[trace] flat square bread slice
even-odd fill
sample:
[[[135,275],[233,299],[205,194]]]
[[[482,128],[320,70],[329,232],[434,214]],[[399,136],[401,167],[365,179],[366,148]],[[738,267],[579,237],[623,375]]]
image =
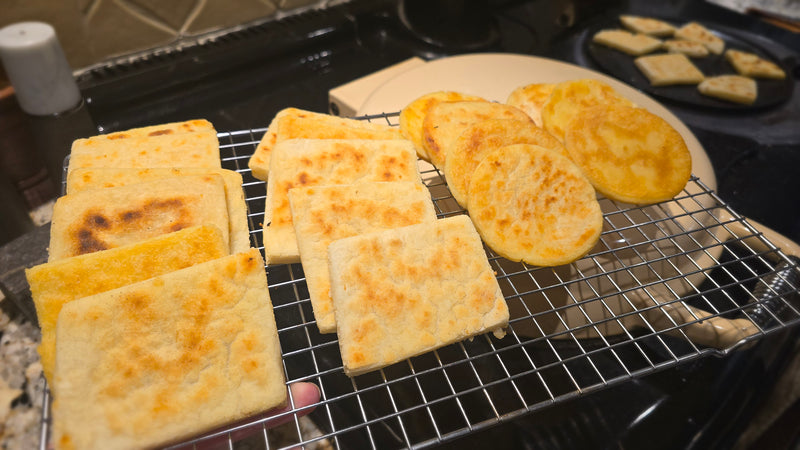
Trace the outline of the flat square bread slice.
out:
[[[662,37],[670,36],[675,32],[676,27],[665,21],[653,18],[631,15],[620,15],[620,21],[624,27],[636,33],[640,33],[653,36]]]
[[[491,119],[511,119],[533,123],[532,119],[520,109],[506,104],[482,101],[460,101],[458,102],[440,102],[430,108],[423,121],[423,144],[432,164],[440,170],[444,170],[446,162],[446,150],[455,140],[470,124]]]
[[[210,132],[217,133],[213,125],[208,120],[202,119],[190,120],[135,128],[123,131],[109,133],[97,136],[94,138],[111,140],[124,139],[134,137],[148,137],[189,133]]]
[[[61,197],[55,203],[51,222],[49,256],[50,262],[69,257],[117,247],[193,226],[210,224],[217,227],[222,232],[225,242],[229,242],[228,217],[224,185],[222,177],[216,174],[199,176],[185,176],[151,180],[119,187],[89,190]]]
[[[159,178],[192,175],[218,174],[223,178],[229,223],[230,245],[231,253],[237,253],[247,250],[251,246],[246,203],[242,186],[243,181],[241,175],[234,171],[223,169],[185,168],[164,168],[142,169],[110,168],[99,168],[95,169],[76,169],[69,174],[67,180],[67,195],[89,189],[117,187]]]
[[[332,300],[330,294],[330,275],[328,263],[328,246],[333,241],[370,232],[435,221],[436,215],[430,193],[421,183],[410,181],[392,182],[368,182],[351,185],[340,185],[293,188],[288,192],[301,260],[317,325],[321,333],[336,332]]]
[[[722,54],[725,47],[725,42],[704,26],[696,22],[689,22],[675,31],[674,36],[677,39],[682,39],[700,43],[707,47],[710,52],[714,54]]]
[[[126,137],[110,138],[103,135],[75,140],[72,145],[68,168],[68,172],[80,168],[117,167],[134,168],[175,167],[194,167],[221,168],[219,145],[216,132],[212,130],[201,130],[194,132],[160,134],[143,136],[115,133]]]
[[[56,362],[53,390],[53,440],[56,448],[104,449],[161,447],[286,404],[287,393],[275,320],[272,309],[263,262],[257,248],[246,252],[228,256],[72,302],[64,306],[58,319]]]
[[[704,78],[703,73],[689,60],[687,56],[681,53],[670,53],[666,54],[643,56],[635,59],[634,64],[648,79],[653,86],[681,85],[688,84],[699,84]]]
[[[739,75],[756,78],[779,79],[784,79],[786,76],[785,72],[775,63],[752,53],[733,49],[730,49],[725,52],[725,58],[734,68]]]
[[[55,360],[55,337],[57,317],[63,306],[73,300],[117,288],[227,255],[227,243],[223,241],[222,233],[214,226],[196,226],[125,246],[64,259],[36,266],[25,271],[32,295],[42,335],[41,343],[38,348],[44,373],[48,381],[52,385]]]
[[[593,42],[618,50],[630,55],[637,56],[653,52],[661,47],[661,40],[647,35],[639,33],[635,34],[624,30],[602,30],[596,33],[593,37]]]
[[[707,78],[698,85],[698,91],[704,95],[742,104],[753,104],[757,98],[757,85],[754,79],[737,75],[721,75]]]
[[[412,141],[419,157],[426,160],[429,160],[422,141],[422,131],[423,121],[429,109],[434,105],[441,102],[464,101],[486,101],[479,97],[451,91],[436,91],[417,98],[404,107],[400,112],[399,121],[400,130],[403,137]]]
[[[295,263],[300,261],[297,239],[293,225],[288,193],[293,187],[348,184],[376,181],[410,181],[421,182],[415,150],[409,140],[372,140],[294,139],[278,142],[273,150],[265,207],[263,238],[265,254],[270,264]]]
[[[543,127],[543,123],[541,117],[541,112],[545,104],[549,98],[555,87],[555,83],[535,83],[516,88],[509,96],[505,103],[520,109],[533,119],[534,123],[539,127]]]
[[[686,40],[678,40],[673,39],[664,41],[663,48],[670,53],[682,53],[690,57],[699,58],[708,56],[709,52],[707,48],[700,43]]]
[[[509,318],[508,308],[475,228],[467,216],[459,215],[437,221],[342,239],[330,243],[329,250],[332,292],[339,344],[345,373],[350,376],[362,374],[473,336],[491,331],[498,337],[502,337]]]
[[[248,164],[253,176],[264,181],[268,179],[272,149],[277,142],[292,139],[357,139],[394,140],[402,138],[399,130],[384,123],[374,123],[364,120],[356,120],[302,110],[295,108],[286,108],[278,113],[270,124],[266,133],[257,147]]]

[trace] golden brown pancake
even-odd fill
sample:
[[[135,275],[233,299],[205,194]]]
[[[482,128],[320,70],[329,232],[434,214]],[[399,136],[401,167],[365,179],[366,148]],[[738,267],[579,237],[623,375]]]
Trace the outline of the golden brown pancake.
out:
[[[566,149],[555,137],[528,121],[501,119],[493,119],[475,123],[467,128],[447,150],[447,161],[444,172],[450,192],[459,204],[464,207],[468,207],[468,193],[473,171],[486,155],[498,148],[513,144],[529,144],[536,145],[553,150],[565,156],[567,155]]]
[[[399,118],[399,124],[402,135],[407,139],[411,140],[419,157],[424,159],[429,160],[422,141],[422,128],[424,118],[430,108],[435,104],[441,102],[464,101],[486,101],[479,97],[452,91],[437,91],[422,96],[414,100],[401,110]]]
[[[517,107],[530,116],[538,127],[542,127],[541,111],[555,87],[555,83],[535,83],[519,87],[512,92],[506,101],[506,104]]]
[[[636,108],[615,104],[608,104],[584,109],[571,121],[567,131],[565,144],[570,156],[597,190],[610,199],[636,204],[649,204],[669,200],[682,191],[691,176],[691,156],[681,135],[663,119],[642,108]]]
[[[516,144],[497,149],[486,156],[473,173],[468,199],[470,216],[485,243],[498,254],[512,261],[520,261],[539,266],[555,266],[569,263],[588,253],[600,237],[603,223],[602,213],[593,188],[577,166],[564,156],[539,146],[526,144]]]
[[[423,122],[423,144],[431,162],[440,170],[444,170],[446,162],[446,150],[455,140],[470,124],[491,119],[510,119],[533,122],[529,116],[519,109],[505,104],[481,101],[463,101],[459,102],[441,102],[431,107],[428,111]]]
[[[591,79],[581,79],[562,82],[557,84],[542,111],[543,128],[563,142],[565,130],[569,122],[580,110],[593,105],[611,103],[622,103],[628,105],[634,104],[620,95],[609,85],[602,81]]]

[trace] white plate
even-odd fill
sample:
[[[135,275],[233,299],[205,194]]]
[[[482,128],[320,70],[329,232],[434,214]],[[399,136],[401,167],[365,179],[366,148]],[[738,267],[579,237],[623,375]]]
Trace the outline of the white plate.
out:
[[[705,250],[711,237],[707,232],[698,240],[692,239],[692,232],[710,224],[700,223],[687,212],[699,208],[693,195],[703,191],[697,183],[689,182],[682,200],[664,203],[665,209],[654,206],[634,208],[623,219],[633,221],[637,226],[631,229],[631,222],[611,224],[615,228],[630,230],[611,235],[620,237],[617,242],[605,243],[623,248],[612,258],[583,259],[573,264],[554,269],[559,275],[552,280],[538,280],[540,285],[581,276],[600,281],[593,283],[577,284],[561,294],[562,298],[543,299],[526,296],[524,311],[512,311],[512,316],[524,317],[532,311],[544,311],[579,300],[590,301],[580,308],[567,308],[562,322],[552,324],[554,328],[546,331],[560,331],[567,327],[586,327],[587,317],[602,322],[611,318],[609,308],[616,316],[644,308],[644,317],[667,328],[683,321],[691,322],[702,315],[675,301],[679,296],[692,293],[703,278],[702,268],[712,265],[723,247],[717,245]],[[532,83],[552,83],[575,79],[591,78],[605,81],[630,100],[665,119],[682,135],[692,156],[693,173],[711,190],[716,190],[716,180],[710,160],[699,142],[685,124],[658,102],[632,87],[606,75],[570,64],[532,56],[508,54],[471,54],[435,60],[404,72],[384,83],[368,96],[358,113],[364,115],[396,112],[421,95],[440,90],[456,91],[479,96],[492,101],[504,102],[515,88]],[[715,317],[704,325],[692,324],[685,331],[694,340],[709,345],[728,345],[742,337],[738,323]],[[589,337],[599,332],[606,335],[621,333],[629,326],[644,326],[635,315],[629,315],[621,321],[609,321],[575,335]],[[659,231],[649,222],[668,216],[676,217],[677,226],[667,220],[664,225],[675,237],[674,242],[647,244],[641,235],[658,235]],[[524,334],[537,334],[539,330],[521,330],[523,321],[515,323],[515,330]],[[723,343],[717,330],[724,330],[731,338]],[[684,255],[675,264],[663,255]],[[609,220],[615,223],[620,214],[611,214]],[[711,202],[710,196],[704,195],[700,203]],[[626,250],[643,243],[643,250]],[[700,208],[712,208],[713,204],[701,204]],[[605,297],[604,304],[591,299]],[[652,309],[659,302],[664,309]],[[642,265],[642,259],[653,262]],[[673,281],[661,284],[664,279]],[[548,272],[538,272],[543,277]]]
[[[553,60],[525,55],[507,54],[469,54],[435,60],[404,72],[386,82],[369,95],[357,114],[361,115],[397,112],[419,96],[438,90],[450,90],[480,96],[488,100],[504,102],[512,91],[518,87],[533,83],[552,83],[574,79],[591,78],[605,81],[630,100],[667,120],[683,137],[692,155],[693,173],[712,190],[716,190],[716,180],[711,163],[704,149],[685,124],[658,102],[632,87],[606,75],[574,65]]]

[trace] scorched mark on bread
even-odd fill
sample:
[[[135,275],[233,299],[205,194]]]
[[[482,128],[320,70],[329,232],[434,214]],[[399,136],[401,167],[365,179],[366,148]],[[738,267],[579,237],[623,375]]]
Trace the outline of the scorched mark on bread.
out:
[[[166,129],[164,130],[157,130],[152,132],[147,135],[149,136],[157,136],[161,135],[172,134],[173,132],[173,130]]]
[[[153,219],[159,217],[172,217],[169,227],[169,231],[178,231],[189,226],[188,217],[190,213],[187,209],[185,200],[181,198],[170,199],[149,201],[138,208],[123,211],[113,216],[106,215],[96,210],[88,210],[84,215],[83,220],[78,221],[72,233],[77,248],[75,255],[79,255],[112,248],[102,237],[107,233],[114,234],[123,233],[129,229],[145,229]]]

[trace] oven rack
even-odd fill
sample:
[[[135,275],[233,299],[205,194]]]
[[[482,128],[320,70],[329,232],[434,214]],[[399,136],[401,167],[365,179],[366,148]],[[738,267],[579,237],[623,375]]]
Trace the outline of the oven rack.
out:
[[[694,176],[683,193],[669,202],[639,208],[601,198],[605,224],[599,243],[586,257],[568,266],[546,268],[508,261],[485,248],[512,313],[506,337],[497,340],[491,333],[447,346],[373,372],[350,378],[344,374],[335,334],[321,334],[317,331],[301,264],[267,265],[266,271],[279,334],[287,383],[310,382],[320,387],[320,402],[304,409],[296,408],[290,394],[290,410],[276,417],[289,420],[277,430],[269,427],[271,419],[255,419],[179,445],[200,448],[210,442],[226,441],[228,448],[241,448],[237,436],[250,435],[243,448],[251,448],[255,439],[258,448],[326,448],[423,448],[450,441],[576,397],[709,355],[725,355],[762,337],[800,323],[800,271],[798,259],[781,251],[744,218],[731,211],[718,196]],[[246,164],[267,128],[218,133],[223,168],[235,170],[243,176],[252,244],[264,252],[261,234],[266,193],[265,182],[253,178]],[[421,162],[421,172],[440,218],[465,213],[450,195],[445,180],[436,169]],[[398,113],[362,117],[366,120],[397,126]],[[321,432],[307,433],[299,417],[313,408],[309,416]],[[46,443],[49,421],[44,407],[42,441]]]

